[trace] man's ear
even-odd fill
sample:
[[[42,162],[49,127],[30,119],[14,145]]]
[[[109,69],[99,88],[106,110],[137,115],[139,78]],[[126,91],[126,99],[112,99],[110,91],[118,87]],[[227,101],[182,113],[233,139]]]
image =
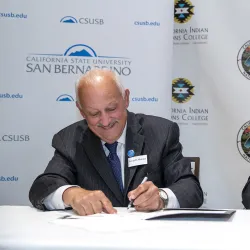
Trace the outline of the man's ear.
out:
[[[124,101],[125,99],[125,104],[126,110],[128,108],[129,104],[129,99],[130,93],[129,89],[126,89],[125,92]]]
[[[86,118],[84,113],[78,102],[76,100],[76,105],[78,109],[83,117],[84,118]]]

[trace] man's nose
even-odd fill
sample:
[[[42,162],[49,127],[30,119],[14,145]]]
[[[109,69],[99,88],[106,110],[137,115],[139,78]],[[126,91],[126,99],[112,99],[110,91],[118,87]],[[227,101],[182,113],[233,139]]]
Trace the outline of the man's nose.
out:
[[[102,125],[106,127],[107,126],[109,125],[109,115],[107,113],[103,113],[101,117],[101,121]]]

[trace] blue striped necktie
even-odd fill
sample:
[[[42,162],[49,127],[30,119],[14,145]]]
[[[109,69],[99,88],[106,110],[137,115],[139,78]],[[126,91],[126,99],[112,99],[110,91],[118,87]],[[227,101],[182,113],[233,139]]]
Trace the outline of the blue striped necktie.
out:
[[[107,158],[107,159],[111,167],[116,180],[119,186],[122,193],[123,193],[123,184],[122,180],[121,165],[120,160],[116,152],[117,148],[118,142],[115,142],[111,144],[105,143],[106,148],[109,150],[109,154]]]

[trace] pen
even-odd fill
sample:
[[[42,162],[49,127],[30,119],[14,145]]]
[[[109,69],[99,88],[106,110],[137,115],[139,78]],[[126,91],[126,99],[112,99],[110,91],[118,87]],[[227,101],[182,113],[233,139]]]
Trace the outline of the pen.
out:
[[[130,209],[133,204],[134,200],[131,200],[127,208],[128,209]],[[147,176],[145,177],[144,178],[141,183],[142,184],[147,181],[148,177]]]

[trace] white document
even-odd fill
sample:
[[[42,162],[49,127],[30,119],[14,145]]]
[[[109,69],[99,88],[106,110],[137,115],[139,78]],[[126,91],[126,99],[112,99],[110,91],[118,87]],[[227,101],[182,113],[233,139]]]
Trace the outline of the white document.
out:
[[[63,226],[79,228],[87,231],[107,233],[114,232],[130,231],[139,230],[146,230],[154,228],[158,228],[164,226],[158,221],[148,221],[144,220],[143,215],[146,213],[135,212],[133,211],[129,212],[126,207],[125,209],[120,211],[116,214],[109,214],[103,213],[86,216],[81,216],[69,214],[65,214],[49,222],[51,223]]]
[[[164,225],[160,219],[163,218],[177,218],[182,217],[186,218],[199,217],[217,217],[230,216],[236,211],[232,210],[216,210],[194,209],[175,209],[163,210],[152,212],[138,212],[133,209],[128,211],[127,208],[119,208],[117,214],[109,214],[103,213],[86,216],[81,216],[75,215],[71,213],[66,213],[66,212],[51,222],[58,225],[80,228],[88,231],[103,232],[112,232],[125,231],[142,230],[163,227]],[[157,220],[150,220],[152,219],[159,219]]]

